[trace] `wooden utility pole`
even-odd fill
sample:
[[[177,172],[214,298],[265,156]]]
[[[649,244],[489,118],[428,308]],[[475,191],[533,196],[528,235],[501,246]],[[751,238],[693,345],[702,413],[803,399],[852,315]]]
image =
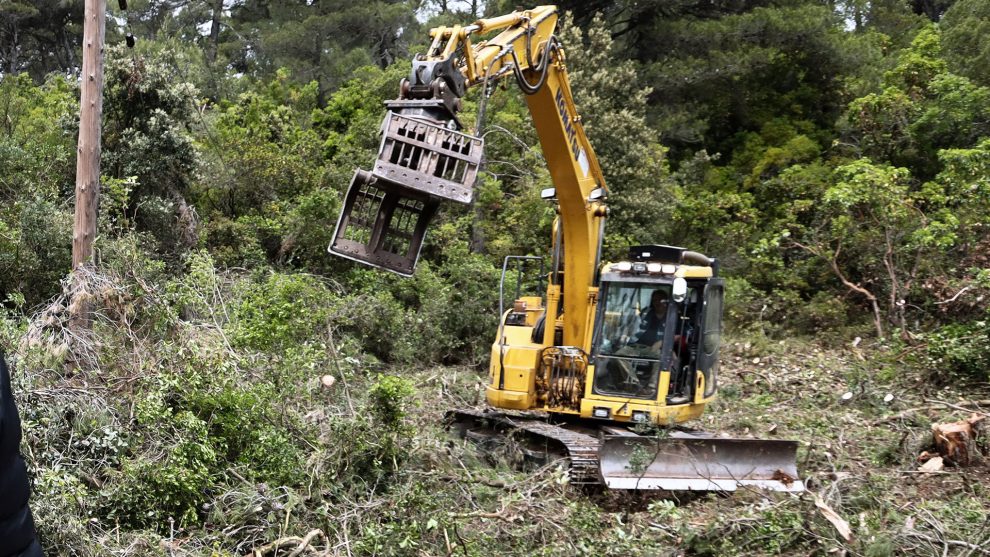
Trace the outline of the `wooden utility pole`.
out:
[[[80,120],[77,152],[75,217],[73,230],[72,271],[78,271],[80,267],[92,263],[92,246],[96,233],[100,178],[101,133],[103,82],[103,52],[105,32],[106,8],[105,0],[85,0],[83,43],[83,61],[80,79],[81,98],[80,103]],[[72,316],[77,323],[88,324],[89,320],[87,304],[81,304],[79,314]]]

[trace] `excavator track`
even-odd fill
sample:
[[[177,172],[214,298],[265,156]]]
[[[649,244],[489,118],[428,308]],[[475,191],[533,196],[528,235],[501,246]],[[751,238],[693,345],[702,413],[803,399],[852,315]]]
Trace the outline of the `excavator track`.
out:
[[[569,479],[573,485],[603,485],[611,489],[729,491],[745,487],[792,492],[804,491],[804,484],[799,478],[795,462],[797,445],[795,441],[722,438],[697,430],[674,429],[661,436],[639,435],[625,428],[613,425],[587,426],[571,423],[554,424],[547,413],[465,409],[447,412],[446,422],[469,439],[490,439],[494,437],[515,437],[519,448],[525,455],[543,462],[564,457],[569,463]]]
[[[504,434],[510,432],[521,432],[527,435],[537,446],[544,445],[543,449],[547,457],[557,456],[568,459],[570,483],[577,485],[601,485],[602,481],[599,472],[599,461],[598,456],[601,440],[595,435],[547,422],[547,414],[535,412],[520,412],[468,409],[461,409],[446,412],[447,423],[453,425],[463,433],[474,432],[481,430],[496,434]],[[535,446],[531,442],[530,449]]]

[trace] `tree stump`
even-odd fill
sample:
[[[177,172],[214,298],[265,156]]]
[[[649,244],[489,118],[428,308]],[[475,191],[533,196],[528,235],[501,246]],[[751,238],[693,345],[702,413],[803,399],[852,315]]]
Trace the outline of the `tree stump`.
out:
[[[982,423],[987,416],[973,413],[969,419],[948,423],[936,424],[932,426],[934,442],[937,452],[944,458],[946,462],[958,466],[969,466],[974,456],[978,454],[976,440],[979,435]]]

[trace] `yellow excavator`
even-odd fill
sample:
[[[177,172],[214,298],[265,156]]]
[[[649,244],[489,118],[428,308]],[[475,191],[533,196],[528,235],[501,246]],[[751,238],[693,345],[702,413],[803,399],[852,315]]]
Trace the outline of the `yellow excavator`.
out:
[[[722,438],[678,425],[699,417],[716,395],[724,290],[717,259],[667,244],[634,246],[623,261],[601,262],[608,193],[598,160],[587,138],[571,95],[564,50],[554,33],[558,17],[556,6],[542,6],[461,26],[432,28],[429,51],[414,58],[410,76],[400,82],[398,99],[388,101],[378,156],[371,171],[355,170],[329,252],[403,275],[412,275],[428,225],[442,201],[471,202],[484,147],[482,138],[465,132],[457,115],[468,87],[483,86],[480,112],[494,83],[513,78],[525,96],[554,186],[543,191],[543,197],[556,203],[552,248],[545,292],[528,297],[520,294],[521,275],[508,272],[531,262],[532,257],[507,258],[503,267],[500,306],[504,306],[505,285],[516,285],[517,295],[510,308],[500,307],[500,323],[491,354],[486,398],[490,408],[453,410],[447,415],[458,431],[482,443],[508,435],[530,459],[566,458],[572,484],[602,484],[613,489],[732,490],[745,486],[784,491],[803,490],[795,464],[795,441]]]

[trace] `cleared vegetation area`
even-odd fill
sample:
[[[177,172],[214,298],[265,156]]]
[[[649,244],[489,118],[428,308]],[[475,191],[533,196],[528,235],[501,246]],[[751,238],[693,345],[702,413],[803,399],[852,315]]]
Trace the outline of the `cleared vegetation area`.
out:
[[[200,256],[183,279],[159,282],[140,261],[120,259],[119,271],[89,277],[85,285],[98,314],[92,338],[66,338],[66,307],[60,299],[28,323],[6,322],[5,339],[22,347],[13,358],[25,427],[25,453],[35,480],[33,506],[45,545],[57,555],[341,555],[755,555],[759,554],[978,555],[989,552],[987,463],[920,474],[917,455],[931,445],[931,424],[986,411],[990,393],[972,384],[938,384],[931,371],[938,362],[904,344],[826,344],[812,338],[775,341],[755,332],[735,334],[724,357],[720,399],[697,426],[718,433],[799,439],[799,465],[810,491],[796,495],[741,491],[733,494],[621,493],[569,486],[561,462],[521,471],[511,444],[502,451],[481,453],[443,429],[444,410],[479,404],[484,380],[477,368],[460,366],[384,365],[359,348],[345,318],[368,301],[345,295],[318,277],[215,273],[207,256]],[[848,522],[848,540],[829,515]],[[79,371],[65,371],[65,359],[79,364]]]

